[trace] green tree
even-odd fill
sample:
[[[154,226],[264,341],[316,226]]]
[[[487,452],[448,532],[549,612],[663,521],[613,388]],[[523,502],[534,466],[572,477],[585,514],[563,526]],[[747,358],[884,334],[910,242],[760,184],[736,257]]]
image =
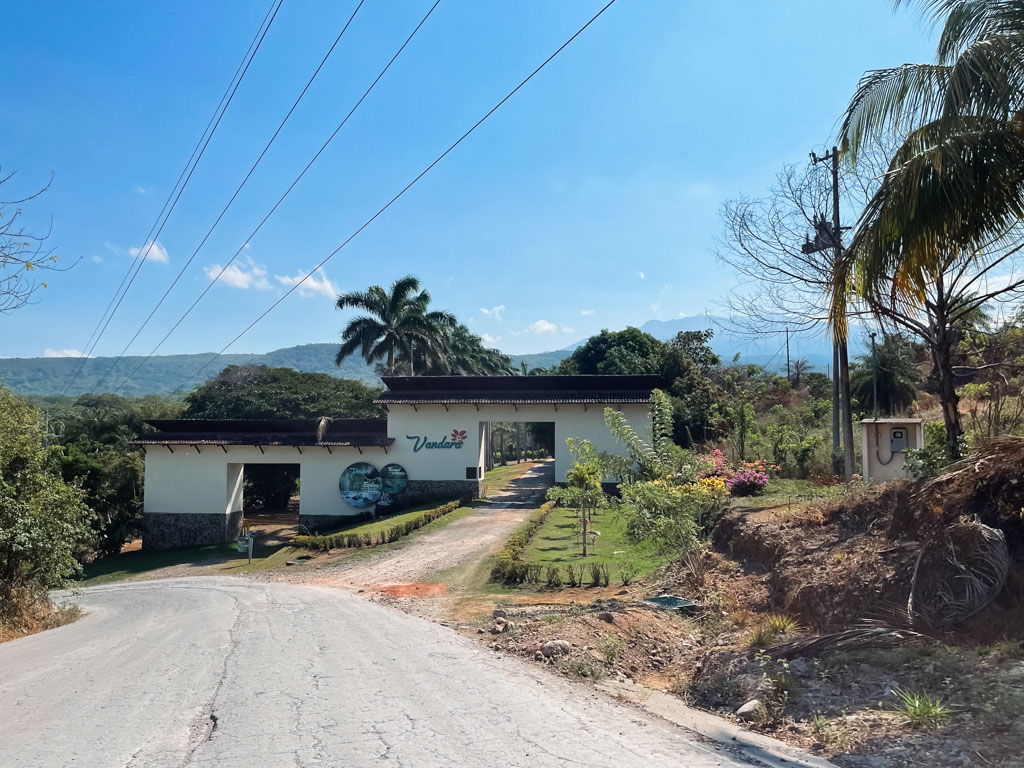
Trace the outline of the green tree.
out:
[[[796,389],[800,388],[801,383],[806,382],[806,376],[813,370],[814,366],[805,358],[798,358],[792,362],[792,388]]]
[[[455,318],[450,312],[429,310],[430,296],[426,290],[421,290],[418,278],[408,275],[393,282],[388,290],[374,284],[368,290],[345,293],[336,298],[337,309],[356,308],[368,313],[352,319],[342,332],[342,345],[336,357],[336,364],[340,366],[347,357],[359,352],[368,363],[386,361],[384,371],[388,375],[397,375],[396,358],[404,353],[406,357],[406,371],[410,376],[415,372],[412,364],[415,359],[417,345],[428,353],[442,346],[446,330],[455,324]]]
[[[909,340],[901,335],[888,335],[872,352],[859,356],[851,371],[851,389],[853,396],[865,411],[875,411],[874,392],[877,384],[878,399],[877,410],[885,415],[892,415],[906,408],[916,399],[918,386],[921,380],[921,374],[914,360],[914,351]]]
[[[414,364],[413,369],[422,375],[512,375],[513,371],[510,358],[498,350],[486,347],[481,337],[472,333],[468,327],[460,323],[441,328],[440,334],[435,343],[430,345],[421,344],[413,346]],[[410,369],[408,348],[402,348],[397,357],[399,368]]]
[[[339,418],[372,418],[385,416],[383,410],[372,403],[381,390],[352,380],[341,379],[322,373],[307,373],[285,368],[269,368],[265,366],[229,366],[215,377],[198,387],[185,398],[184,418],[240,419],[307,418],[323,416]]]
[[[656,338],[632,326],[622,331],[603,330],[597,335],[591,337],[558,365],[557,372],[561,375],[619,375],[660,374],[663,366],[663,344]]]
[[[836,266],[831,288],[832,320],[840,336],[845,335],[845,307],[852,293],[866,301],[874,312],[921,336],[930,349],[936,373],[950,459],[959,456],[962,431],[954,359],[957,321],[976,307],[1024,287],[1013,262],[1021,241],[1017,229],[1024,214],[1024,130],[1020,129],[1024,100],[1024,4],[1000,0],[918,0],[924,15],[942,26],[935,64],[911,64],[868,72],[861,81],[842,122],[841,139],[852,164],[876,146],[896,138],[899,144],[858,222],[850,247]],[[1012,277],[995,285],[983,278],[997,268]]]
[[[46,589],[62,586],[81,569],[74,555],[81,544],[89,539],[91,513],[85,503],[82,491],[62,479],[59,469],[60,449],[46,446],[42,414],[5,389],[0,389],[0,621],[9,620],[28,595],[38,599],[44,596]]]

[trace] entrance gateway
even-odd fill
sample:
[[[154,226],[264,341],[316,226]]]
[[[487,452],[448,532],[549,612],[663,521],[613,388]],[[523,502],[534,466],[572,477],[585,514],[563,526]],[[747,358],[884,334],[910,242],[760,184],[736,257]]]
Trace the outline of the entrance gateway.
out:
[[[419,376],[382,378],[386,388],[375,401],[386,408],[387,419],[187,420],[148,420],[157,431],[138,440],[146,451],[143,547],[161,548],[231,541],[241,533],[244,464],[298,464],[301,497],[299,523],[312,531],[335,528],[388,502],[405,507],[431,500],[483,495],[490,422],[547,422],[555,424],[555,482],[563,482],[572,460],[564,444],[567,437],[588,439],[600,450],[615,454],[624,452],[605,426],[603,412],[607,406],[621,411],[640,434],[650,435],[649,402],[651,391],[662,383],[658,376]]]

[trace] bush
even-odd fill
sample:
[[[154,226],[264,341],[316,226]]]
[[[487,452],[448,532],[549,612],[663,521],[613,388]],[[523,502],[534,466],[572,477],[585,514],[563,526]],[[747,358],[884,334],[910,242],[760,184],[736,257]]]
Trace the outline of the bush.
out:
[[[0,624],[16,619],[23,605],[31,604],[35,595],[45,598],[45,590],[66,585],[68,579],[81,571],[75,556],[75,551],[92,537],[92,514],[85,504],[82,491],[76,486],[64,482],[59,471],[60,450],[45,446],[41,414],[7,391],[0,388]]]
[[[578,587],[582,585],[583,573],[583,566],[579,564],[569,563],[566,567],[567,574],[570,587]]]
[[[560,569],[556,566],[548,565],[546,571],[546,585],[551,588],[557,589],[561,589],[563,584]]]
[[[619,572],[622,586],[627,587],[631,585],[635,580],[639,572],[639,568],[633,562],[628,561],[620,563],[619,567]]]
[[[525,555],[529,542],[554,508],[553,501],[544,504],[530,516],[522,526],[510,537],[497,557],[497,561],[492,570],[491,579],[509,584],[520,584],[531,579],[532,574],[536,573],[536,581],[539,581],[539,565],[536,572],[530,570],[530,565],[525,560]]]
[[[458,509],[467,500],[461,499],[446,503],[426,511],[416,517],[401,523],[397,523],[375,534],[364,533],[360,534],[341,532],[329,534],[299,535],[292,539],[293,546],[314,550],[327,550],[339,548],[357,548],[368,547],[394,541]]]
[[[745,466],[737,471],[726,481],[726,485],[731,495],[739,497],[756,495],[762,493],[766,488],[769,478],[767,473],[758,466]]]

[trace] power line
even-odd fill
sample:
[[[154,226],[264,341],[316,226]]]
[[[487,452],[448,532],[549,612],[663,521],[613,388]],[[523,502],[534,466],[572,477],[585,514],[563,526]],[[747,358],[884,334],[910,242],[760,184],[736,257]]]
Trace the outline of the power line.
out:
[[[160,220],[185,176],[191,164],[221,109],[244,65],[246,60],[259,38],[264,26],[271,15],[274,5],[272,3],[241,59],[220,100],[197,142],[151,227],[143,243],[149,242]],[[143,252],[140,248],[135,254],[121,281],[83,348],[88,349],[100,326],[103,322],[128,278],[136,262]]]
[[[226,99],[222,99],[219,114],[215,111],[215,119],[211,129],[200,138],[200,147],[198,153],[193,152],[194,160],[190,160],[191,166],[180,185],[176,194],[173,189],[168,199],[174,198],[169,205],[165,204],[155,223],[142,246],[138,250],[126,274],[127,284],[122,280],[123,292],[120,286],[114,295],[120,294],[105,320],[101,317],[98,333],[94,331],[95,338],[83,353],[82,361],[63,391],[62,396],[68,391],[81,372],[87,359],[98,344],[152,249],[192,176],[251,64],[262,44],[284,0],[276,0],[269,17],[257,32],[255,45],[250,44],[242,71],[229,87],[229,92]]]
[[[212,288],[237,257],[242,253],[246,245],[256,235],[298,183],[340,132],[344,126],[408,45],[439,4],[441,0],[436,0],[432,6],[343,119],[256,227],[244,240],[242,244],[188,308],[178,319],[158,343],[137,366],[113,391],[119,391],[154,355]]]
[[[196,257],[254,172],[327,62],[366,0],[360,0],[332,44],[271,137],[213,223],[184,265],[131,338],[108,368],[95,387],[99,389],[113,371],[119,362],[144,329]]]
[[[219,351],[163,399],[167,401],[223,354],[228,349],[272,311],[373,222],[378,218],[480,126],[484,122],[519,91],[614,4],[617,0],[611,0],[605,5],[515,87],[496,104],[383,206],[359,227],[334,250],[298,281]]]

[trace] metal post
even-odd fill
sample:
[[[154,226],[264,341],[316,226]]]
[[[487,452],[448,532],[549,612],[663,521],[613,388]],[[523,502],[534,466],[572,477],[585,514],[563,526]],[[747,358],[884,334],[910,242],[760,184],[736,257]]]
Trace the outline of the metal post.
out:
[[[879,416],[878,398],[877,373],[878,365],[876,346],[876,335],[875,331],[870,333],[872,352],[872,373],[873,395],[873,411],[876,418]]]

